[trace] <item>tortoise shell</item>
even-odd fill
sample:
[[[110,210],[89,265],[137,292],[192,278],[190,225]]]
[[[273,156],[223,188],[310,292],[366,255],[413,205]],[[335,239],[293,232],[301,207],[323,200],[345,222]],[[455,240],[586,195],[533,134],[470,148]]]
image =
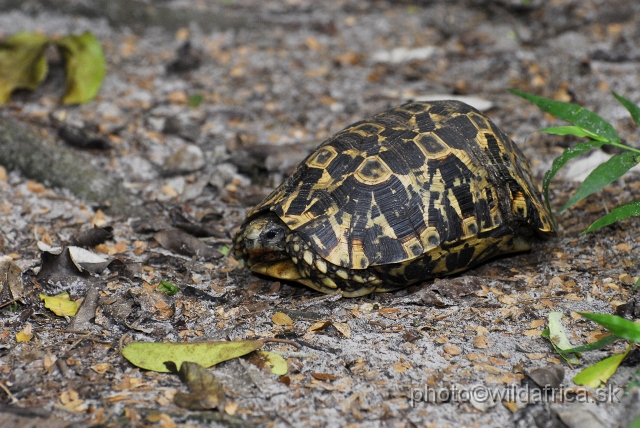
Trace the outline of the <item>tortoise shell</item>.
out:
[[[413,283],[462,271],[499,254],[528,250],[533,237],[553,234],[556,229],[535,185],[526,159],[511,139],[484,115],[470,106],[457,101],[410,102],[355,123],[325,141],[299,165],[296,171],[261,203],[251,210],[236,237],[234,247],[236,256],[243,259],[253,271],[284,279],[294,280],[328,294],[339,288],[349,297],[404,287]]]

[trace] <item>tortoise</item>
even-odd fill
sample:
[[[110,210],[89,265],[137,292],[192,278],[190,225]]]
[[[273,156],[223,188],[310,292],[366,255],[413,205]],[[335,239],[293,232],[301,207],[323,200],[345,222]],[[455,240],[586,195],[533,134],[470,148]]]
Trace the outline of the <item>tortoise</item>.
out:
[[[355,123],[326,140],[299,165],[295,172],[258,205],[249,211],[234,240],[234,253],[254,272],[285,280],[296,281],[324,293],[342,292],[344,297],[355,297],[374,292],[388,292],[422,281],[457,273],[499,255],[529,250],[533,240],[555,234],[555,226],[534,182],[528,163],[515,143],[487,117],[472,107],[459,101],[445,100],[429,102],[409,102]]]

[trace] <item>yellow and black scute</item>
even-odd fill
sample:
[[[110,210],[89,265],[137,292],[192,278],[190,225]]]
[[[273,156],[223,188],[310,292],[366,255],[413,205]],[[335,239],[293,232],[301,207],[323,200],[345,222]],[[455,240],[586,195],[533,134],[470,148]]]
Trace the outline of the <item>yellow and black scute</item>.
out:
[[[294,173],[260,204],[250,211],[236,238],[235,251],[254,271],[274,276],[274,272],[326,293],[341,288],[347,297],[400,288],[416,282],[459,272],[497,255],[527,250],[534,235],[545,236],[555,232],[550,216],[535,185],[527,161],[514,143],[484,115],[466,104],[456,101],[437,101],[408,103],[355,123],[327,140],[303,161]],[[280,268],[269,272],[265,262],[254,268],[243,243],[246,225],[264,215],[276,216],[287,230],[286,243],[288,259],[278,261]]]

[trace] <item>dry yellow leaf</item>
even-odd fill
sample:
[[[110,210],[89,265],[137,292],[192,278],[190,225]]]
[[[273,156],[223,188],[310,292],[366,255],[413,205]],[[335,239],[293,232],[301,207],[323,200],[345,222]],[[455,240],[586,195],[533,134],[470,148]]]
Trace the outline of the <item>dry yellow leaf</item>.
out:
[[[68,293],[66,291],[55,296],[47,296],[43,294],[39,295],[41,300],[43,300],[46,308],[49,309],[57,315],[60,316],[73,316],[77,313],[78,309],[78,305],[76,301],[71,301]]]
[[[351,333],[350,328],[347,323],[333,322],[333,326],[342,334],[347,338],[350,338]]]
[[[272,316],[272,321],[277,325],[292,326],[293,324],[293,320],[286,314],[282,312],[277,312]]]
[[[28,342],[33,336],[32,330],[32,326],[29,322],[21,331],[16,334],[16,338],[17,342]]]

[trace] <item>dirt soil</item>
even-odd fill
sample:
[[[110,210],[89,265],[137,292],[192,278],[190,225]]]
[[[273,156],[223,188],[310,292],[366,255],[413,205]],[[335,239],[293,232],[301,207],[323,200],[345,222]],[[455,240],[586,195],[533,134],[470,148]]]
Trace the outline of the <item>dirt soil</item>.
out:
[[[348,124],[409,100],[461,97],[481,109],[516,141],[531,163],[539,183],[554,157],[575,140],[536,133],[542,127],[561,124],[506,90],[511,87],[584,106],[610,120],[628,144],[638,147],[640,136],[626,112],[610,94],[612,90],[636,102],[640,100],[640,3],[635,0],[474,0],[442,1],[180,0],[146,1],[7,0],[0,3],[0,39],[25,29],[54,36],[91,30],[102,43],[109,69],[98,98],[82,106],[61,106],[65,69],[55,50],[47,52],[50,68],[46,82],[34,92],[20,91],[0,111],[4,146],[26,149],[25,158],[5,157],[0,172],[0,249],[2,272],[0,295],[0,426],[26,427],[141,426],[451,426],[626,427],[640,409],[639,392],[621,393],[637,372],[637,359],[631,359],[599,390],[576,386],[571,379],[583,368],[626,348],[621,340],[600,351],[584,353],[578,364],[568,365],[540,335],[550,312],[560,311],[572,345],[594,342],[604,331],[575,311],[618,312],[634,320],[640,312],[632,285],[640,274],[640,221],[631,218],[592,234],[579,235],[593,221],[616,206],[640,197],[640,179],[632,173],[558,216],[559,236],[536,244],[530,253],[494,260],[464,274],[400,291],[349,299],[323,295],[302,286],[253,275],[225,251],[248,209],[270,193],[316,145]],[[141,370],[123,358],[119,350],[130,341],[188,341],[282,338],[293,343],[268,343],[262,348],[283,355],[288,363],[288,375],[276,376],[256,356],[221,362],[212,371],[222,383],[226,399],[220,410],[188,410],[173,403],[176,392],[187,390],[176,375]],[[540,367],[560,375],[566,398],[532,397],[482,399],[482,393],[540,388],[527,376]],[[108,263],[81,274],[66,253],[48,254],[47,247],[80,246],[105,256]],[[96,184],[92,194],[75,191],[80,170],[90,170],[128,196],[123,205]],[[82,306],[76,317],[55,316],[38,297],[65,291]],[[578,183],[562,173],[552,184],[551,199],[556,212]],[[69,131],[100,144],[84,150],[70,145]],[[162,279],[181,289],[172,297],[155,289]],[[106,229],[86,241],[79,238],[95,225]],[[54,153],[63,153],[72,160],[60,167]],[[195,243],[174,230],[185,230],[201,240]],[[30,340],[18,342],[16,333],[31,331]],[[433,395],[458,390],[459,396]]]

